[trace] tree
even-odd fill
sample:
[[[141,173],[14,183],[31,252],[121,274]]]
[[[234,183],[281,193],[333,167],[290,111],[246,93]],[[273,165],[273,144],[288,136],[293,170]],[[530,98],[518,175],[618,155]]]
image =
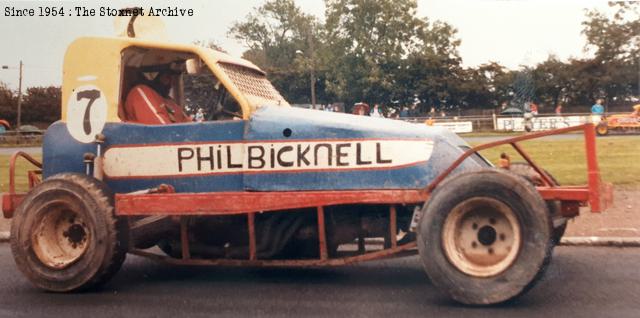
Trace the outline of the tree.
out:
[[[323,27],[314,16],[305,14],[295,4],[293,0],[270,0],[250,13],[243,22],[236,22],[229,31],[230,35],[243,42],[249,49],[243,54],[244,58],[250,60],[267,72],[271,81],[287,100],[294,102],[309,102],[309,89],[311,85],[309,73],[312,69],[322,77],[322,64],[314,52],[322,50],[322,31]],[[327,95],[320,89],[319,99],[326,101]],[[321,89],[325,85],[316,85]]]
[[[16,120],[17,114],[17,97],[13,93],[7,86],[5,83],[0,82],[0,119],[6,120],[10,122],[14,125]]]
[[[452,98],[449,88],[454,84],[451,74],[459,65],[460,60],[457,53],[457,47],[460,42],[455,37],[456,30],[446,23],[430,21],[416,17],[417,2],[413,0],[382,0],[378,1],[356,0],[327,0],[326,5],[326,33],[327,59],[333,64],[327,75],[327,89],[346,102],[351,103],[362,100],[371,103],[412,102],[416,96],[425,104],[438,105],[448,103]]]
[[[60,87],[50,86],[48,87],[32,87],[28,88],[24,97],[23,96],[22,113],[23,122],[40,123],[51,123],[61,118],[61,91]]]
[[[535,86],[535,93],[540,103],[554,107],[561,102],[568,102],[571,88],[571,82],[576,80],[572,79],[571,64],[564,63],[551,54],[546,61],[538,64],[532,72],[533,79]]]
[[[602,12],[593,10],[587,12],[587,19],[583,24],[584,28],[583,33],[587,38],[588,43],[586,49],[595,49],[595,56],[592,63],[583,63],[586,68],[598,76],[592,86],[596,97],[604,97],[613,103],[622,102],[634,95],[640,99],[640,2],[613,2],[609,4],[615,11],[611,17]]]

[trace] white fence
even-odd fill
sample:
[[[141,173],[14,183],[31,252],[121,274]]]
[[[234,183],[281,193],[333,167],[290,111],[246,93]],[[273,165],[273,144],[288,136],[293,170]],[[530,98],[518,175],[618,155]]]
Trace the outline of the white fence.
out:
[[[561,116],[539,117],[534,117],[532,120],[532,131],[538,131],[549,130],[568,127],[581,125],[585,123],[592,122],[596,123],[600,120],[600,116],[584,115],[576,115],[572,116]],[[494,130],[499,131],[524,131],[524,119],[521,117],[517,117],[513,118],[497,118],[495,124]]]
[[[456,133],[468,133],[473,132],[473,126],[471,121],[458,121],[454,122],[434,122],[433,125],[434,126],[444,127]]]

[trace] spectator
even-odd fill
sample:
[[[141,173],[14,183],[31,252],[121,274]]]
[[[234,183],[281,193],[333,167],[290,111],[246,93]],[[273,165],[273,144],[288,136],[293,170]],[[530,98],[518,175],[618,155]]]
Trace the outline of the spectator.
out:
[[[533,102],[530,105],[530,111],[532,115],[537,116],[538,114],[538,105]]]
[[[204,120],[204,116],[203,109],[199,107],[195,115],[194,121],[199,122],[203,122]]]
[[[371,117],[374,117],[383,118],[384,116],[381,112],[378,104],[374,104],[374,106],[370,114]]]
[[[555,114],[558,115],[562,115],[562,105],[560,104],[559,103],[555,109]]]
[[[366,116],[369,114],[369,110],[370,108],[368,104],[361,102],[354,104],[353,113],[353,114],[357,115]]]
[[[604,110],[603,101],[602,99],[598,99],[595,104],[591,107],[591,113],[595,115],[600,115],[604,114]]]
[[[400,117],[403,118],[408,117],[409,113],[408,109],[405,105],[404,108],[403,106],[400,112]]]
[[[412,104],[408,112],[408,117],[418,117],[419,113],[418,109],[417,108],[417,104],[415,103],[413,104]]]

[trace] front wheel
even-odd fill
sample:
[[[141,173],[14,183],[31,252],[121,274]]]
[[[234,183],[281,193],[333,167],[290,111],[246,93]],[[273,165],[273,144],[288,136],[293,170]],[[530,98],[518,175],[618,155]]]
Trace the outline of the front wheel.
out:
[[[605,123],[600,123],[595,127],[597,135],[602,136],[604,136],[608,134],[609,132],[608,125]]]
[[[10,243],[16,264],[26,277],[37,287],[54,292],[66,292],[86,289],[97,286],[105,282],[116,273],[124,261],[128,245],[128,234],[125,222],[116,218],[114,214],[113,197],[104,184],[97,180],[81,174],[66,173],[50,177],[30,191],[16,211],[16,216],[12,222]]]
[[[552,226],[545,202],[531,185],[516,176],[495,170],[486,170],[460,174],[437,188],[423,210],[418,233],[418,245],[420,256],[426,271],[434,285],[461,303],[479,305],[500,303],[514,298],[528,290],[541,276],[550,259],[553,245],[551,238]]]

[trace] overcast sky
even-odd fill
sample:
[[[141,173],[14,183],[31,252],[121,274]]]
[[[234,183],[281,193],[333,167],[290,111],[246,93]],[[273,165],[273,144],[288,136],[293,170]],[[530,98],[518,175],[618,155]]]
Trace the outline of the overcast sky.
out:
[[[13,89],[17,88],[18,77],[17,66],[21,58],[25,62],[23,86],[61,85],[62,62],[66,46],[78,36],[113,36],[113,17],[84,17],[68,16],[69,11],[76,6],[99,9],[102,5],[115,8],[135,6],[141,6],[146,9],[150,6],[164,7],[177,5],[182,8],[193,8],[195,15],[191,17],[168,17],[164,19],[169,37],[173,41],[190,43],[196,40],[213,40],[221,45],[233,55],[240,56],[244,49],[242,45],[227,37],[227,31],[234,21],[240,20],[265,0],[165,1],[72,1],[45,2],[0,0],[0,65],[9,65],[11,69],[0,69],[0,82],[6,83]],[[522,65],[533,65],[546,59],[549,54],[554,54],[565,61],[570,57],[584,57],[585,38],[581,34],[586,8],[608,9],[605,1],[578,1],[560,0],[552,1],[442,0],[418,0],[418,16],[448,22],[458,29],[458,36],[462,41],[459,51],[465,66],[474,66],[494,60],[514,70]],[[63,6],[67,16],[61,17],[8,17],[4,14],[7,8],[35,8],[37,16],[39,6]],[[295,0],[305,12],[324,18],[324,0]]]

